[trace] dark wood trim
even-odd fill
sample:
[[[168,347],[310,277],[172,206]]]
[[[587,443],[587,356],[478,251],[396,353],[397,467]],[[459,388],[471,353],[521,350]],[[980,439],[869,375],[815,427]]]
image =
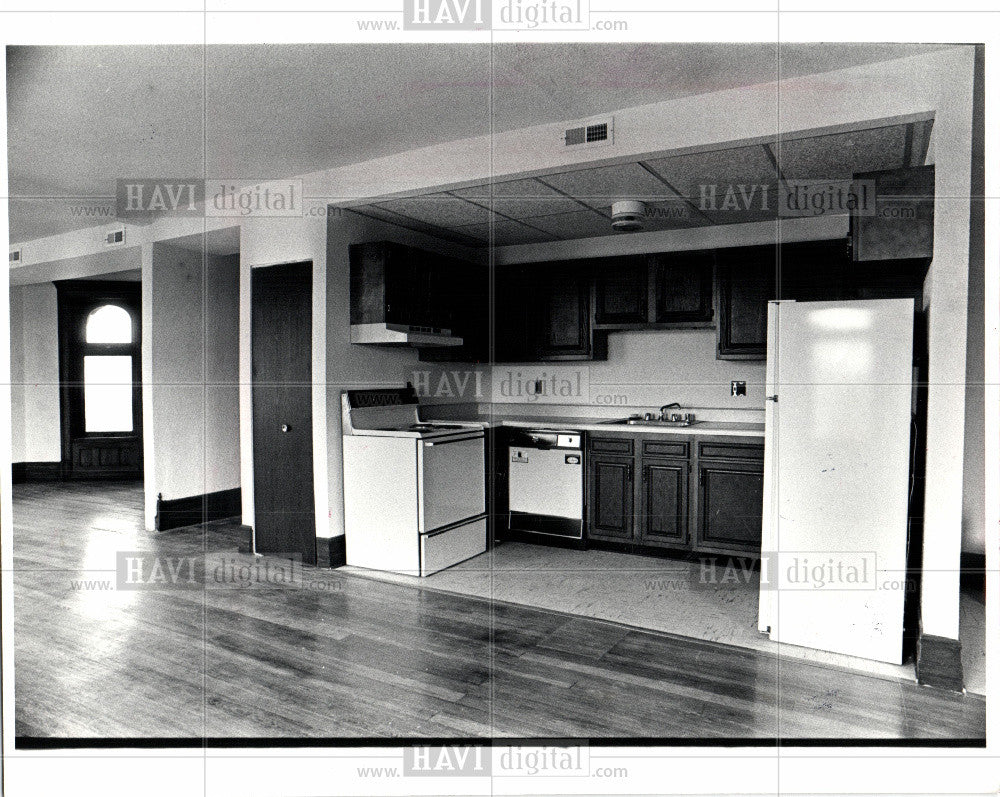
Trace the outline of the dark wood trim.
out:
[[[240,541],[238,544],[238,552],[246,554],[250,554],[254,553],[253,536],[253,527],[243,524],[239,527],[240,537]]]
[[[141,347],[141,283],[130,281],[78,280],[58,280],[53,282],[57,292],[57,306],[60,384],[60,424],[63,478],[117,479],[143,475],[143,435]],[[130,355],[133,363],[133,431],[129,433],[115,433],[87,434],[85,430],[83,370],[83,358],[87,353]],[[132,321],[132,344],[89,344],[84,341],[84,326],[91,311],[106,303],[118,304],[128,311]],[[107,439],[117,437],[124,446],[131,441],[136,452],[132,462],[126,468],[74,468],[74,443],[100,438]]]
[[[62,462],[20,462],[12,464],[12,483],[16,484],[25,482],[56,481],[62,479]]]
[[[963,690],[963,674],[961,658],[961,644],[959,640],[921,633],[917,645],[917,660],[916,667],[917,677],[920,684],[938,687],[960,692]]]
[[[241,488],[231,489],[176,499],[163,500],[162,494],[158,495],[155,526],[157,531],[163,531],[202,524],[211,521],[242,516]]]
[[[323,568],[336,568],[346,565],[346,537],[343,535],[337,537],[325,538],[317,538],[317,566]]]
[[[961,552],[961,584],[964,589],[973,590],[985,598],[985,585],[986,563],[985,553],[967,552]]]

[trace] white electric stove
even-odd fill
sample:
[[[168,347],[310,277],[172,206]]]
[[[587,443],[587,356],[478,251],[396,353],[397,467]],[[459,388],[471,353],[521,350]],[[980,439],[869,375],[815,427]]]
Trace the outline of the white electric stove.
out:
[[[346,561],[350,565],[424,577],[486,551],[485,437],[484,424],[472,422],[432,421],[420,419],[418,398],[411,387],[344,391],[342,399]]]

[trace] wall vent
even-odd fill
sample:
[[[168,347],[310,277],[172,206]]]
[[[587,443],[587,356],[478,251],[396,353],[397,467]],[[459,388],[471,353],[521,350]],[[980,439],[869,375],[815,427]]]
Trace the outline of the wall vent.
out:
[[[125,228],[122,227],[107,231],[105,238],[105,246],[119,246],[125,244]]]
[[[9,250],[9,264],[20,264],[22,261],[22,248],[17,248]]]
[[[575,147],[605,145],[613,144],[613,117],[601,118],[603,119],[594,120],[566,129],[563,137],[564,145]]]

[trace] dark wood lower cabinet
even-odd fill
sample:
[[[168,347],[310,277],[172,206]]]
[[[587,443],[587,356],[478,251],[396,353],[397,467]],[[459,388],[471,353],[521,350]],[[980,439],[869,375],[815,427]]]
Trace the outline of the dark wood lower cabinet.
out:
[[[645,548],[659,548],[701,553],[760,556],[763,497],[763,443],[759,438],[665,435],[620,434],[591,437],[588,443],[587,474],[587,539]]]
[[[588,535],[593,538],[617,541],[631,541],[634,533],[633,502],[633,458],[629,456],[616,456],[596,453],[591,455],[588,468],[589,524]]]
[[[762,536],[763,478],[763,461],[701,461],[698,465],[699,494],[697,549],[702,550],[715,550],[726,553],[743,552],[759,555]]]
[[[640,499],[637,508],[637,540],[643,544],[674,547],[688,544],[688,498],[690,466],[688,460],[666,460],[643,458],[639,486]]]

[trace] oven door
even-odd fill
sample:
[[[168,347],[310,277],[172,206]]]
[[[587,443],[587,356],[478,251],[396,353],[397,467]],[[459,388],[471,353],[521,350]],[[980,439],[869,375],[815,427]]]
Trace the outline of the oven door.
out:
[[[419,441],[417,450],[418,482],[418,527],[421,534],[485,514],[485,475],[484,436],[481,431],[469,435],[443,439]]]

